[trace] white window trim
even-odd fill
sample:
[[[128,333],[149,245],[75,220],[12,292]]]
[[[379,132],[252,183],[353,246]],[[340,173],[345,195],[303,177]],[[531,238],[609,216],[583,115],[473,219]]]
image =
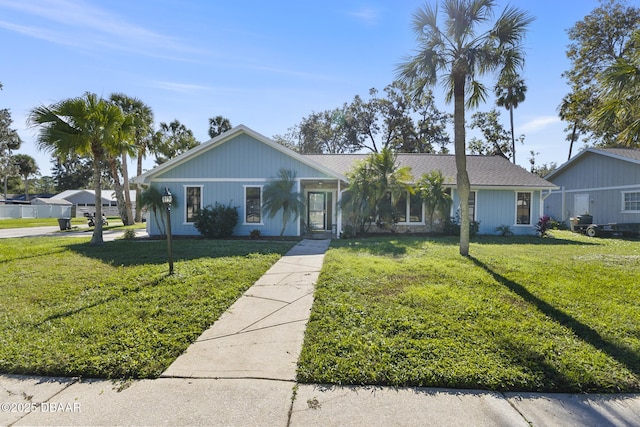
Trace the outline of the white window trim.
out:
[[[263,199],[263,185],[243,185],[243,225],[248,226],[264,226],[264,215],[262,207]],[[246,200],[247,202],[246,193],[247,188],[256,188],[256,187],[260,188],[260,223],[252,223],[246,222],[247,212]]]
[[[622,191],[621,194],[621,213],[640,213],[640,210],[629,210],[625,209],[625,195],[630,193],[635,194],[637,193],[640,194],[640,190],[635,190],[637,191]]]
[[[533,202],[533,191],[520,191],[516,190],[514,194],[515,195],[514,212],[514,227],[530,227],[534,225],[533,222],[532,208]],[[529,224],[518,224],[517,220],[518,216],[518,193],[526,193],[530,194],[529,217]]]
[[[200,188],[200,206],[201,210],[204,207],[203,202],[203,189],[204,185],[183,185],[183,198],[184,202],[183,215],[183,225],[187,225],[194,226],[194,222],[187,222],[187,188]]]

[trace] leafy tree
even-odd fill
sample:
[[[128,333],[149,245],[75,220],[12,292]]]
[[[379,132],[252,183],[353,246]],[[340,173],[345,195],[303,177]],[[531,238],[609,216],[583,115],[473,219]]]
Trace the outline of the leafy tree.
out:
[[[530,165],[530,171],[535,174],[543,178],[553,171],[558,168],[557,162],[552,162],[549,164],[544,164],[537,167],[536,162],[535,156],[540,154],[532,150],[530,152],[531,157],[529,159]]]
[[[523,79],[515,74],[506,74],[501,76],[494,88],[494,92],[497,98],[496,101],[497,106],[506,108],[509,112],[510,118],[511,147],[512,159],[513,163],[516,164],[516,157],[515,138],[513,116],[513,110],[518,107],[520,103],[524,102],[527,89]]]
[[[16,173],[14,164],[12,161],[12,151],[17,150],[20,146],[22,142],[16,130],[11,128],[12,122],[10,111],[7,109],[0,109],[0,174],[3,178],[4,184],[4,200],[6,200],[7,196],[8,177]],[[2,85],[0,82],[0,90],[2,89]]]
[[[351,114],[346,103],[342,108],[338,108],[317,113],[313,113],[303,119],[297,127],[295,132],[299,141],[294,144],[299,152],[308,154],[315,153],[327,153],[331,154],[352,153],[363,147],[358,138],[355,123],[355,119]]]
[[[608,0],[601,0],[600,5],[567,31],[571,42],[568,46],[566,54],[571,62],[571,68],[562,74],[570,86],[570,92],[563,99],[559,109],[560,117],[569,123],[567,130],[571,132],[568,138],[571,142],[570,151],[573,147],[573,142],[581,135],[585,141],[595,141],[605,145],[618,145],[618,136],[625,128],[624,123],[612,122],[607,126],[598,126],[597,121],[589,120],[595,110],[599,109],[604,99],[601,94],[603,88],[600,75],[605,70],[620,61],[630,61],[634,50],[633,31],[640,29],[640,8],[627,6],[624,1]]]
[[[153,114],[151,108],[138,99],[130,97],[121,93],[115,93],[110,96],[111,102],[118,106],[128,118],[132,121],[133,130],[133,145],[125,145],[121,157],[121,166],[123,178],[124,195],[125,216],[123,219],[124,225],[129,225],[136,221],[141,221],[139,209],[136,210],[136,218],[133,217],[132,208],[132,204],[129,192],[130,188],[128,174],[127,159],[128,149],[134,150],[134,154],[137,158],[137,175],[142,174],[142,161],[145,156],[147,150],[151,144],[153,133]],[[139,197],[140,193],[140,189],[136,187],[136,196]],[[119,181],[116,175],[113,180]]]
[[[37,143],[40,149],[52,151],[59,156],[66,156],[74,154],[91,156],[93,164],[93,179],[95,194],[95,213],[97,218],[101,218],[102,198],[101,171],[102,161],[110,154],[121,152],[119,145],[122,133],[126,132],[127,122],[121,110],[116,106],[92,93],[87,92],[81,97],[66,99],[52,105],[36,107],[30,113],[28,119],[28,126],[39,129]],[[91,241],[92,245],[103,244],[102,227],[102,222],[97,220]]]
[[[342,205],[347,214],[348,221],[357,228],[358,232],[367,232],[374,221],[380,226],[395,225],[395,211],[394,207],[398,199],[407,192],[413,193],[413,189],[410,184],[413,179],[410,168],[406,166],[398,166],[397,161],[397,155],[389,148],[384,148],[378,153],[372,153],[364,160],[358,163],[354,169],[347,176],[349,180],[348,192],[343,196]]]
[[[411,85],[416,96],[420,96],[427,86],[434,86],[441,76],[447,89],[446,100],[454,103],[454,138],[458,193],[461,201],[469,200],[470,184],[466,164],[465,108],[475,107],[486,98],[487,90],[478,78],[490,72],[499,71],[501,76],[517,73],[524,63],[524,52],[521,43],[527,28],[533,19],[526,13],[509,5],[485,32],[478,34],[491,20],[496,3],[492,0],[443,0],[441,3],[446,16],[442,30],[438,25],[438,9],[426,4],[413,15],[413,26],[419,45],[419,51],[415,56],[406,58],[398,69],[399,77]],[[470,224],[468,204],[463,202],[461,208],[460,254],[466,257],[469,253]]]
[[[93,171],[91,158],[87,157],[83,157],[74,154],[70,155],[54,157],[52,160],[53,164],[53,177],[57,191],[60,192],[67,190],[91,188]]]
[[[430,230],[433,231],[434,213],[439,212],[443,217],[447,217],[453,200],[444,185],[445,180],[441,171],[433,171],[423,175],[417,184],[417,189],[422,200],[424,201],[426,209],[429,214],[429,220]]]
[[[13,156],[13,161],[17,167],[18,173],[24,181],[25,189],[25,200],[29,202],[29,188],[28,181],[29,177],[36,175],[39,171],[36,161],[33,157],[26,154],[17,154]]]
[[[613,128],[620,130],[615,140],[620,145],[636,148],[640,147],[640,29],[634,32],[632,36],[632,48],[627,58],[621,58],[601,73],[598,79],[602,88],[598,101],[599,105],[592,113],[589,118],[595,129],[603,130]]]
[[[160,122],[159,129],[155,134],[153,141],[154,151],[156,159],[156,164],[159,165],[201,144],[195,138],[192,131],[176,119],[168,124],[164,122]]]
[[[278,212],[282,211],[282,228],[279,236],[283,236],[288,223],[298,219],[304,209],[304,204],[302,196],[299,192],[295,191],[297,186],[296,174],[293,170],[281,169],[278,173],[278,178],[270,181],[263,188],[263,207],[269,218],[273,218]]]
[[[508,131],[502,125],[499,121],[500,113],[495,108],[487,112],[476,112],[471,117],[470,128],[475,129],[479,129],[484,139],[472,138],[469,144],[469,152],[472,154],[487,155],[499,155],[507,158],[512,155],[511,142],[511,138]]]
[[[34,182],[34,191],[36,194],[41,193],[47,194],[51,194],[55,192],[55,182],[52,176],[42,176]]]
[[[306,153],[349,153],[362,150],[378,152],[386,146],[400,152],[433,152],[437,149],[444,154],[448,151],[446,147],[450,142],[446,127],[451,121],[451,115],[437,110],[431,90],[418,98],[414,97],[406,84],[400,81],[395,81],[384,89],[385,96],[379,97],[377,89],[373,88],[369,91],[370,98],[366,100],[356,95],[350,103],[346,103],[340,108],[312,114],[304,119],[300,124],[290,129],[286,135],[273,137],[276,141],[299,152]]]
[[[209,119],[209,129],[208,133],[210,138],[214,138],[232,129],[232,125],[230,120],[220,115],[210,118]]]
[[[370,89],[371,100],[365,103],[356,97],[349,108],[353,113],[359,126],[358,130],[362,141],[368,141],[367,148],[374,152],[379,152],[378,145],[382,148],[388,147],[398,152],[434,153],[438,147],[440,152],[447,152],[446,146],[451,143],[446,128],[451,121],[451,115],[440,111],[436,108],[432,91],[427,91],[420,97],[414,97],[406,83],[398,80],[384,88],[385,97],[378,98],[376,89]]]

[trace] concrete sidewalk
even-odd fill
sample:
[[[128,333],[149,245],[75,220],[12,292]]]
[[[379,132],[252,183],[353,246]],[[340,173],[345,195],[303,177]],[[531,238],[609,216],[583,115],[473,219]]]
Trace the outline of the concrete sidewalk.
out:
[[[0,375],[0,425],[196,425],[219,426],[339,426],[354,425],[387,426],[392,425],[419,426],[640,426],[640,397],[636,395],[586,395],[488,392],[484,391],[377,387],[347,387],[295,384],[296,365],[313,298],[313,291],[329,241],[303,240],[283,257],[157,379],[119,383],[106,380],[87,380]]]

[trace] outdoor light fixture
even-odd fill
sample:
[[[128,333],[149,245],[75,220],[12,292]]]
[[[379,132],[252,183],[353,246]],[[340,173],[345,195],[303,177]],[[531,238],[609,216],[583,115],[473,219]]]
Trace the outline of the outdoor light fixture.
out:
[[[162,197],[162,203],[166,206],[167,216],[167,241],[168,253],[169,271],[169,275],[173,274],[173,267],[172,244],[172,236],[170,214],[171,209],[171,205],[173,201],[173,197],[167,186],[165,187],[165,191]]]

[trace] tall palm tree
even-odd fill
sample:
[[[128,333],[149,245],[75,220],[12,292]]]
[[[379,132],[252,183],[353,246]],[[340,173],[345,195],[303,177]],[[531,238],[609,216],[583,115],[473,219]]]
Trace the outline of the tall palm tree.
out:
[[[640,29],[632,33],[632,38],[634,49],[628,58],[620,58],[613,64],[605,69],[598,77],[603,91],[598,95],[602,103],[589,115],[589,120],[596,128],[607,129],[621,129],[615,141],[620,145],[635,148],[640,147]]]
[[[25,185],[25,200],[29,202],[29,194],[28,179],[29,177],[38,173],[39,169],[34,158],[31,156],[24,154],[17,154],[11,157],[17,168],[18,174],[23,178]]]
[[[125,117],[118,107],[92,93],[87,92],[81,97],[66,99],[49,106],[40,106],[35,108],[29,113],[28,120],[29,127],[38,128],[37,144],[40,149],[53,152],[57,156],[65,156],[70,154],[87,155],[93,160],[93,179],[95,194],[95,212],[97,219],[102,216],[102,199],[101,176],[103,160],[109,155],[120,151],[116,149],[126,125]],[[91,245],[98,245],[103,243],[102,222],[97,220],[91,240]]]
[[[478,31],[491,21],[496,4],[495,0],[443,0],[441,4],[445,13],[443,30],[438,25],[438,8],[427,4],[413,15],[413,27],[420,47],[415,56],[405,58],[405,62],[398,66],[398,77],[412,85],[415,97],[423,96],[426,87],[435,85],[440,77],[446,86],[446,102],[454,102],[454,141],[457,172],[457,188],[461,206],[460,254],[468,257],[470,222],[467,200],[471,191],[466,162],[465,108],[474,108],[486,100],[487,88],[477,79],[488,73],[498,71],[503,75],[517,72],[524,62],[521,42],[528,26],[534,20],[528,14],[513,7],[507,7],[488,30],[478,35]]]
[[[139,99],[131,97],[121,93],[115,93],[110,96],[111,102],[120,107],[124,114],[131,118],[134,130],[133,147],[129,146],[129,148],[134,148],[137,159],[137,174],[142,175],[142,161],[146,154],[152,140],[153,124],[153,114],[151,108]],[[127,150],[122,152],[122,167],[124,194],[127,221],[125,221],[125,225],[129,225],[135,222],[141,222],[140,208],[136,209],[135,219],[132,214],[132,204],[129,191],[129,185],[127,161]],[[141,190],[136,187],[136,200],[140,198]]]
[[[497,106],[503,107],[509,111],[510,117],[510,126],[512,145],[512,160],[515,165],[516,161],[515,138],[514,132],[513,115],[513,110],[519,106],[519,104],[525,100],[525,95],[527,88],[522,78],[514,74],[506,74],[501,76],[494,88],[494,92],[497,98],[496,101]]]
[[[296,221],[304,209],[304,205],[301,194],[295,190],[297,184],[295,172],[287,169],[281,169],[278,174],[278,178],[270,181],[263,187],[263,201],[262,205],[269,218],[273,218],[279,211],[282,211],[282,227],[280,236],[283,236],[287,225],[290,221]]]

